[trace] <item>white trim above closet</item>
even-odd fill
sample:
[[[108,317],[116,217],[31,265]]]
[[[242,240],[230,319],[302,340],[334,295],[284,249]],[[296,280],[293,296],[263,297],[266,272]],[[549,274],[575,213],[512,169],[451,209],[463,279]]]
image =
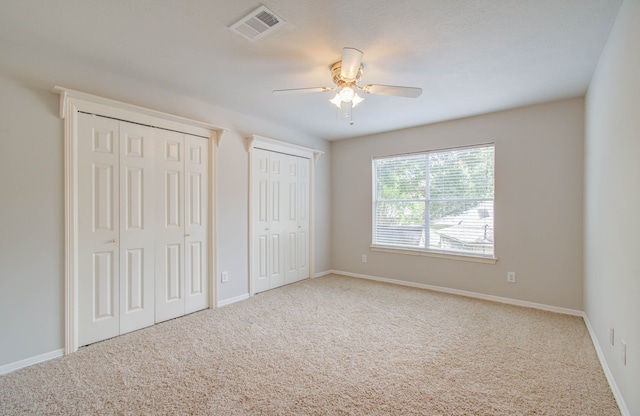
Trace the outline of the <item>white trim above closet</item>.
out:
[[[59,118],[68,120],[67,115],[79,111],[106,116],[118,119],[180,132],[212,138],[218,147],[223,135],[228,129],[207,123],[178,116],[98,96],[66,88],[55,86],[52,91],[60,96]],[[130,119],[135,116],[135,120]]]
[[[215,202],[215,159],[216,149],[222,136],[226,129],[207,123],[165,113],[61,87],[54,87],[52,92],[60,95],[60,116],[64,121],[65,191],[65,354],[72,353],[78,349],[78,318],[79,240],[78,162],[79,158],[78,143],[78,117],[80,113],[85,113],[154,128],[197,136],[211,140],[207,154],[202,156],[209,158],[208,177],[208,210],[206,214],[208,226],[207,246],[208,270],[206,274],[208,283],[208,308],[217,307],[216,285]]]
[[[250,152],[255,147],[271,151],[312,159],[316,164],[318,159],[324,152],[317,150],[268,138],[256,135],[246,137],[247,145],[247,151]]]

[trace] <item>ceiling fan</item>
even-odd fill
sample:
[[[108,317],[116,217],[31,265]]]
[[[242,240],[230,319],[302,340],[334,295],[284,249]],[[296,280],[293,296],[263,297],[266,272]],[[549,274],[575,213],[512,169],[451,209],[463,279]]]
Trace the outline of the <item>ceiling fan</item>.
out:
[[[369,84],[362,86],[359,85],[363,72],[364,65],[362,64],[363,52],[354,48],[344,47],[341,60],[331,65],[330,70],[335,87],[320,87],[287,89],[273,90],[274,94],[302,93],[311,92],[325,92],[337,90],[336,96],[329,101],[340,109],[344,110],[347,117],[351,117],[350,124],[353,124],[352,109],[364,100],[357,92],[362,91],[363,93],[414,98],[420,96],[422,92],[422,88],[373,84]]]

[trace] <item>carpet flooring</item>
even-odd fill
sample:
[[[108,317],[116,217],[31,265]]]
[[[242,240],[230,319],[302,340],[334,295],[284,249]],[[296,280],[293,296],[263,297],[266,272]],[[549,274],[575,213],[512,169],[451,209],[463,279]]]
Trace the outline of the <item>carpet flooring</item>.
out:
[[[358,279],[332,275],[289,285],[216,310],[203,311],[82,348],[76,353],[0,376],[0,415],[396,415],[620,415],[582,318]]]

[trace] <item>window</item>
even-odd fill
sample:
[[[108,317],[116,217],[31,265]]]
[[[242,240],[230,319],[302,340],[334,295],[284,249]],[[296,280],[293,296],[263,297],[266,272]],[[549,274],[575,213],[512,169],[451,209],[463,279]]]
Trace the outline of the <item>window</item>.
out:
[[[375,158],[373,162],[374,191],[373,216],[373,246],[488,257],[494,257],[494,144],[480,146]]]

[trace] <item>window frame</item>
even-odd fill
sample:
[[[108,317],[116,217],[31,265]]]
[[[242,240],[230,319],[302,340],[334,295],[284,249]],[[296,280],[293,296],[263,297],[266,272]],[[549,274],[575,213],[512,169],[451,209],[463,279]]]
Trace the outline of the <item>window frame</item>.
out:
[[[496,254],[495,219],[495,203],[496,199],[495,172],[496,142],[486,142],[477,144],[419,151],[388,155],[375,156],[371,158],[372,186],[372,196],[371,241],[370,250],[377,252],[381,252],[448,259],[490,264],[495,264],[498,260]],[[493,254],[487,255],[456,251],[429,248],[429,236],[425,235],[425,247],[415,247],[375,243],[377,215],[376,211],[378,203],[399,201],[406,202],[417,202],[425,204],[424,223],[425,229],[429,229],[429,206],[431,202],[453,202],[486,201],[490,198],[438,198],[430,199],[429,184],[427,180],[424,200],[419,199],[383,200],[378,199],[376,160],[397,158],[405,156],[414,156],[453,151],[465,150],[486,147],[493,147],[493,155],[494,159],[493,172],[493,210],[494,214],[493,221],[494,236],[493,241]]]

